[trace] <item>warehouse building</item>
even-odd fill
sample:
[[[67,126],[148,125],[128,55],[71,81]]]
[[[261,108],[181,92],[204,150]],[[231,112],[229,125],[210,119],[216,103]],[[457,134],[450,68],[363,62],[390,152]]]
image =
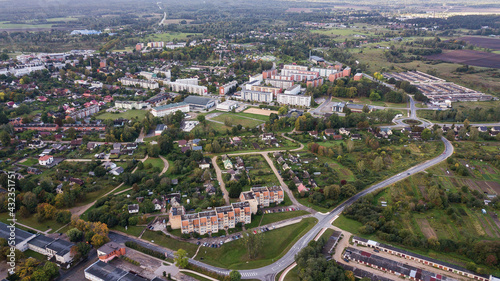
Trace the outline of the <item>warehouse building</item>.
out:
[[[184,103],[185,103],[189,104],[192,108],[192,110],[205,110],[215,106],[215,100],[208,98],[198,96],[194,96],[192,95],[185,98]]]
[[[151,110],[152,115],[156,117],[162,117],[168,115],[177,111],[188,112],[190,111],[190,104],[183,102],[179,102],[181,103],[176,103],[168,104],[156,107]]]

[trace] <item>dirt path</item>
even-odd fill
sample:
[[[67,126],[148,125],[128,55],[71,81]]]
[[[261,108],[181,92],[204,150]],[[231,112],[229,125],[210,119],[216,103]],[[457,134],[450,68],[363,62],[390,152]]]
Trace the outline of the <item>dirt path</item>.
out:
[[[98,198],[92,202],[85,205],[80,206],[69,209],[69,211],[73,214],[71,215],[76,215],[79,217],[87,210],[94,205],[97,200],[103,197],[105,197],[111,194],[116,190],[123,186],[124,184],[124,182],[121,183],[110,191],[103,195]],[[148,159],[148,156],[147,156],[139,161],[144,162]],[[136,166],[132,172],[133,174],[137,169],[138,167]]]
[[[218,167],[217,162],[217,156],[214,156],[212,159],[212,164],[216,172],[216,176],[219,183],[219,185],[223,193],[226,204],[226,205],[230,205],[229,194],[225,186],[225,184],[222,177],[222,172],[220,168]]]
[[[168,160],[163,157],[164,156],[159,155],[159,158],[161,158],[164,164],[164,167],[162,171],[159,175],[160,176],[164,174],[168,171],[169,167],[169,163]]]

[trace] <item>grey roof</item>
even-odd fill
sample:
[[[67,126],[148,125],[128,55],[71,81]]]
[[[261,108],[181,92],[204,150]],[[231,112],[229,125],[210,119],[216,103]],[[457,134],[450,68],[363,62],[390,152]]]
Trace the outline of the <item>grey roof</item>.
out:
[[[167,127],[163,124],[159,124],[157,125],[155,130],[157,131],[161,131],[165,130],[165,127]]]
[[[58,255],[63,256],[70,252],[72,247],[74,246],[74,244],[70,242],[60,239],[56,239],[48,245],[45,247],[56,252],[57,254]]]
[[[190,103],[184,102],[180,102],[178,103],[174,103],[163,105],[156,107],[152,108],[155,110],[162,110],[166,109],[171,108],[182,106],[184,106]]]
[[[148,281],[148,279],[144,278],[115,267],[109,264],[105,263],[101,261],[97,261],[97,262],[93,264],[89,267],[85,269],[86,273],[94,276],[102,280],[111,281]]]
[[[106,254],[109,254],[123,247],[116,243],[112,241],[105,244],[98,249],[99,252],[102,252]]]
[[[15,243],[17,244],[21,243],[26,240],[32,238],[35,234],[30,233],[21,229],[16,228],[15,231]],[[0,238],[8,239],[10,236],[11,232],[7,224],[0,222]]]
[[[189,104],[193,104],[202,106],[206,106],[209,102],[213,101],[212,99],[203,97],[196,96],[192,96],[192,95],[185,98],[184,102]]]
[[[47,245],[51,243],[55,239],[47,237],[44,235],[39,235],[29,241],[28,244],[41,248],[43,248],[45,249]]]

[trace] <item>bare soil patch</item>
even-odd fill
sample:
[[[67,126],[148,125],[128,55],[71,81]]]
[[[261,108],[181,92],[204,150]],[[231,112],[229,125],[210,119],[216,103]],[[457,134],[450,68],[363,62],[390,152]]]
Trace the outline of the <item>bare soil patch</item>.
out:
[[[251,107],[244,111],[246,113],[258,114],[259,115],[269,116],[273,113],[278,114],[278,111],[271,110],[267,110],[258,108]]]
[[[467,37],[462,37],[455,40],[460,41],[465,41],[475,46],[486,48],[494,50],[500,50],[500,39],[490,38],[485,37],[481,37],[465,36]]]
[[[477,51],[467,50],[456,50],[448,52],[427,56],[426,58],[434,60],[440,60],[460,64],[476,66],[483,67],[496,68],[500,68],[500,54],[490,53]]]
[[[435,237],[437,238],[437,236],[433,228],[432,228],[426,218],[417,218],[416,220],[422,232],[426,238]]]

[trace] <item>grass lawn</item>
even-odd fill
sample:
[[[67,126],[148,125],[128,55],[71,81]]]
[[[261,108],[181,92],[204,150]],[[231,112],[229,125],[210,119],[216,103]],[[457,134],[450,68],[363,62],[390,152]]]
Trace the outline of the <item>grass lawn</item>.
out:
[[[300,195],[296,195],[298,194],[296,192],[295,196],[299,203],[300,203],[305,206],[309,207],[319,212],[325,213],[330,211],[330,210],[334,208],[333,206],[331,209],[318,206],[309,202],[308,199],[309,198],[300,198]]]
[[[329,240],[327,239],[333,234],[334,230],[330,228],[326,229],[325,231],[320,238],[321,239]]]
[[[240,240],[225,244],[220,248],[211,248],[201,249],[195,260],[201,260],[206,263],[215,266],[232,269],[249,269],[262,267],[270,264],[284,255],[293,245],[301,237],[314,226],[317,221],[317,218],[306,218],[300,222],[289,226],[263,233],[264,240],[260,256],[255,260],[249,260],[246,253],[247,251],[241,239]]]
[[[24,29],[43,28],[50,28],[54,25],[50,23],[48,24],[10,24],[6,22],[0,22],[0,30],[3,29]]]
[[[245,226],[246,229],[249,229],[280,221],[300,216],[304,215],[309,214],[307,211],[300,210],[298,211],[283,212],[267,214],[257,215],[254,216],[251,223],[246,225]]]
[[[183,274],[191,277],[197,279],[195,280],[206,281],[211,281],[211,279],[209,279],[205,278],[193,273],[189,272],[180,272]]]
[[[28,167],[38,164],[38,160],[33,158],[27,158],[26,160],[21,163],[19,163],[19,164],[27,166],[30,166]]]
[[[97,115],[96,118],[104,120],[105,119],[109,119],[113,120],[121,118],[128,119],[138,118],[138,120],[143,120],[147,113],[147,111],[143,110],[136,110],[132,109],[124,112],[118,113],[107,112]]]
[[[242,117],[246,117],[260,120],[264,122],[269,121],[269,116],[262,115],[249,113],[241,112],[239,113],[227,113],[228,115],[232,115],[238,117],[238,116]]]
[[[160,171],[163,170],[164,166],[163,160],[159,158],[155,158],[149,157],[144,163],[145,165],[151,163],[153,168],[159,167]]]
[[[118,231],[131,235],[132,235],[136,237],[140,237],[139,236],[143,230],[144,230],[145,226],[129,226],[128,225],[127,230],[123,227],[118,225],[110,229]]]
[[[47,257],[39,253],[29,249],[24,252],[25,257],[31,257],[37,259],[37,260],[42,262],[47,260]]]
[[[151,136],[153,137],[148,137],[144,138],[144,142],[148,142],[157,141],[159,137],[160,136]]]
[[[284,279],[286,281],[300,281],[298,274],[298,269],[299,268],[295,267],[294,268],[290,270],[287,274]]]
[[[340,215],[333,223],[333,225],[347,231],[351,233],[356,233],[361,237],[368,239],[370,239],[375,235],[362,235],[358,233],[358,229],[363,225],[362,223],[348,218],[343,215]]]
[[[54,220],[49,220],[41,222],[38,222],[34,215],[31,215],[31,216],[27,218],[23,218],[19,216],[16,216],[17,221],[22,224],[29,226],[42,232],[46,231],[51,228],[51,233],[64,226],[66,224],[63,224],[59,223]],[[0,216],[0,221],[6,223],[8,223],[7,219],[11,218],[10,217],[7,213],[1,213]]]
[[[154,231],[146,230],[142,238],[149,241],[154,241],[153,243],[157,244],[163,247],[165,247],[171,250],[176,251],[180,249],[185,249],[188,254],[191,258],[195,254],[198,247],[198,245],[187,242],[181,241],[168,237],[163,233],[158,231]]]
[[[238,114],[229,113],[225,113],[210,119],[213,120],[222,122],[224,123],[226,119],[229,119],[231,124],[234,126],[235,125],[239,125],[239,124],[246,128],[253,128],[265,122],[265,121],[258,119],[260,120],[255,120],[247,118],[245,116]]]

